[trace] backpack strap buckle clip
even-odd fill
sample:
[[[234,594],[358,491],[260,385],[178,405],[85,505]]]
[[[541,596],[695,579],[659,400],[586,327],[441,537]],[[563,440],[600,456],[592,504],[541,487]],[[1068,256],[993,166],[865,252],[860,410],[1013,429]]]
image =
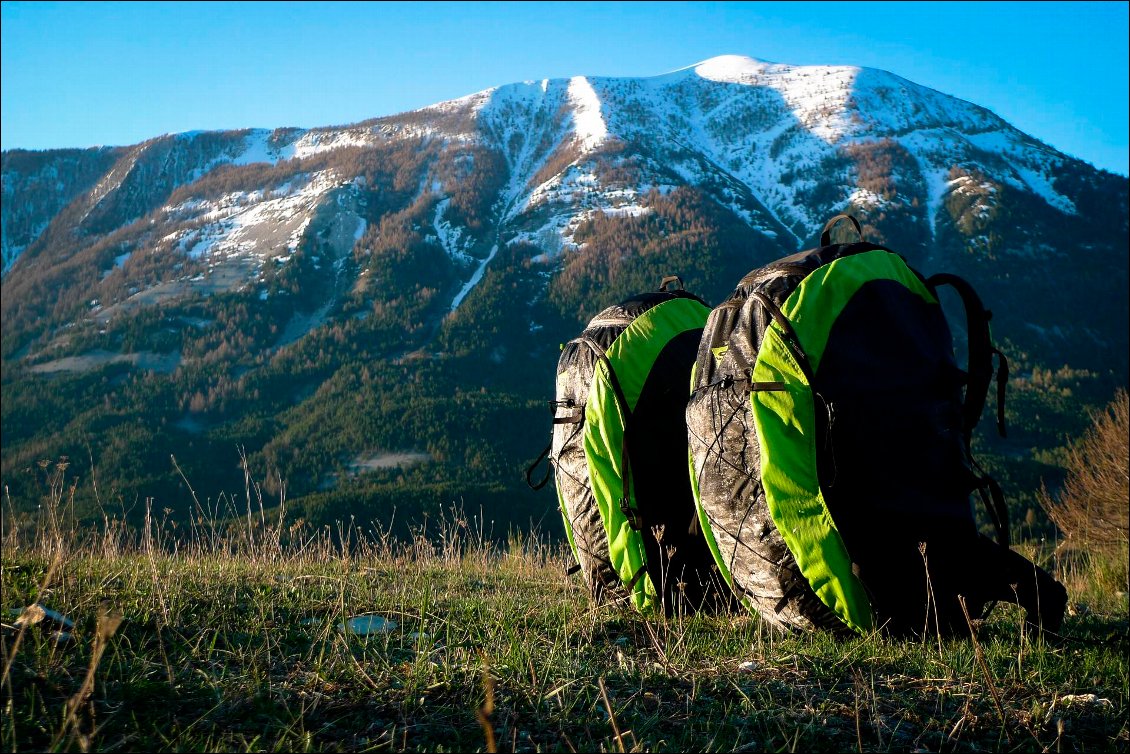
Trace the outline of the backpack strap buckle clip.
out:
[[[628,497],[624,496],[619,499],[619,506],[621,511],[627,520],[629,525],[633,530],[638,531],[642,529],[642,519],[638,511],[631,507]]]

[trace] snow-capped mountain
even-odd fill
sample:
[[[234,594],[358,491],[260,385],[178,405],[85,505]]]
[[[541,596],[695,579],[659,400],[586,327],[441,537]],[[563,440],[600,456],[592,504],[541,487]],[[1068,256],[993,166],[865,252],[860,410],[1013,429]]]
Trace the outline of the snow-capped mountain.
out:
[[[962,190],[963,179],[950,173],[966,164],[988,169],[987,181],[1034,194],[1060,212],[1076,214],[1068,191],[1056,189],[1057,170],[1072,160],[1015,129],[985,109],[935,92],[883,71],[848,67],[801,67],[764,63],[747,57],[723,56],[660,77],[628,79],[576,77],[503,86],[406,114],[342,128],[177,134],[121,150],[119,159],[81,199],[89,206],[78,224],[102,229],[89,218],[113,216],[120,225],[156,210],[171,220],[202,220],[202,231],[181,240],[184,251],[205,242],[198,256],[240,248],[269,259],[281,250],[275,233],[261,243],[248,243],[249,229],[279,216],[311,218],[331,187],[354,179],[335,168],[303,173],[271,196],[252,190],[205,201],[160,205],[173,188],[194,182],[218,167],[271,164],[408,139],[440,139],[453,148],[475,144],[504,155],[509,178],[498,199],[510,221],[542,205],[581,204],[590,212],[629,208],[648,188],[719,183],[725,203],[755,229],[784,235],[797,244],[809,239],[833,205],[881,206],[887,199],[859,185],[845,156],[852,147],[890,138],[910,160],[905,179],[924,206],[920,216],[932,230],[947,194]],[[5,271],[43,227],[16,227],[23,216],[49,220],[83,183],[60,173],[60,163],[75,162],[76,153],[42,153],[39,169],[13,165],[19,152],[4,156]],[[610,188],[585,169],[591,158],[613,144],[647,144],[650,152],[641,180]],[[563,246],[583,212],[562,212],[531,232],[549,243],[551,227]],[[57,200],[40,207],[22,201],[33,188],[54,180]],[[813,203],[813,192],[838,178],[839,195]],[[443,190],[423,185],[441,198]]]
[[[183,133],[112,149],[3,153],[3,355],[6,380],[74,379],[110,364],[169,381],[164,420],[172,427],[237,426],[277,371],[309,373],[292,413],[352,373],[353,353],[385,366],[484,358],[472,383],[481,387],[508,382],[491,371],[527,376],[507,388],[514,396],[540,396],[552,370],[552,348],[597,309],[675,272],[709,301],[720,301],[746,270],[814,243],[827,217],[846,210],[861,218],[868,239],[889,245],[925,274],[948,269],[970,278],[996,313],[995,332],[1024,362],[1096,372],[1124,385],[1127,372],[1127,178],[1096,170],[1019,131],[985,109],[873,68],[778,65],[740,56],[725,56],[650,78],[577,77],[509,84],[414,111],[340,127]],[[348,474],[352,458],[382,443],[359,439],[354,446],[326,450],[321,468],[304,470],[310,490]],[[468,447],[454,452],[420,428],[408,430],[400,446],[469,465]],[[268,464],[298,468],[281,449],[294,420],[279,419],[258,438]]]

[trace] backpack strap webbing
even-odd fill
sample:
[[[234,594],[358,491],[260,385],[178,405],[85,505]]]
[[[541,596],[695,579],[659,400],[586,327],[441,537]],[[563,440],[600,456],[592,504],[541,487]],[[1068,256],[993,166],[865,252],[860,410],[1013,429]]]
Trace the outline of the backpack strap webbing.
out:
[[[552,465],[554,460],[549,455],[552,448],[552,437],[550,442],[541,453],[527,469],[525,475],[528,487],[536,491],[544,487],[552,474]],[[584,423],[584,407],[577,407],[573,399],[548,401],[555,414],[558,408],[571,409],[570,413],[564,416],[554,416],[552,423],[556,425]],[[538,483],[533,482],[532,477],[534,470],[544,461],[548,461],[546,473]]]
[[[997,541],[1004,548],[1010,548],[1009,517],[1002,490],[997,481],[987,474],[982,473],[977,479],[977,485],[976,489],[989,515],[997,535]]]
[[[753,291],[750,296],[761,305],[770,316],[773,322],[778,325],[782,336],[782,341],[791,352],[810,386],[815,385],[815,374],[810,361],[791,322],[774,301],[760,291]],[[761,383],[752,383],[752,368],[750,369],[751,385]],[[767,388],[773,390],[777,388]]]
[[[552,473],[552,463],[547,463],[547,468],[545,473],[541,480],[536,483],[532,481],[532,474],[539,464],[548,459],[552,446],[552,440],[532,464],[527,469],[525,473],[527,484],[531,489],[536,491],[542,489],[547,483]]]
[[[837,214],[827,222],[822,231],[820,238],[820,245],[822,247],[831,245],[831,233],[834,227],[840,222],[844,220],[850,221],[859,237],[861,242],[863,239],[860,223],[852,216],[847,214]]]
[[[972,432],[979,420],[985,404],[989,386],[994,374],[993,357],[997,356],[999,365],[996,370],[997,386],[997,428],[1001,437],[1007,437],[1004,407],[1008,373],[1007,361],[1002,353],[992,345],[989,327],[992,312],[985,308],[973,287],[964,279],[950,273],[938,273],[925,280],[928,287],[936,294],[938,286],[947,285],[953,288],[960,296],[965,309],[968,337],[968,380],[963,407],[965,440],[968,448],[971,441]]]

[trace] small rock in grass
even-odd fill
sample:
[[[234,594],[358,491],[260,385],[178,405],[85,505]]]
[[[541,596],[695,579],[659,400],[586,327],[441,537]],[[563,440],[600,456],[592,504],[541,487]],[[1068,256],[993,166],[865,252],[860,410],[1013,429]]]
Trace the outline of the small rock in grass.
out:
[[[1068,707],[1086,708],[1095,709],[1113,709],[1113,704],[1111,700],[1098,697],[1096,694],[1090,693],[1088,694],[1070,694],[1060,697],[1058,701],[1061,706]]]
[[[53,629],[58,632],[70,633],[75,625],[71,619],[38,603],[35,603],[22,610],[15,609],[10,612],[20,615],[15,622],[16,627],[39,625],[45,629]]]

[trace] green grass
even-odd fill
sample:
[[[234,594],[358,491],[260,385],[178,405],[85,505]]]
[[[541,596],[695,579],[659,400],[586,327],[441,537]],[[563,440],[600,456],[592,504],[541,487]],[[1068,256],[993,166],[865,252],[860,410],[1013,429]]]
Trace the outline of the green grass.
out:
[[[821,634],[783,636],[750,615],[645,617],[618,606],[593,606],[576,577],[566,577],[564,553],[533,537],[495,545],[454,519],[431,536],[400,543],[347,530],[309,533],[258,526],[225,533],[200,529],[184,540],[156,525],[132,540],[126,531],[60,534],[57,517],[47,526],[5,530],[0,603],[8,626],[15,611],[36,601],[75,620],[73,640],[59,645],[42,626],[4,631],[1,744],[5,751],[407,751],[1127,751],[1130,747],[1126,596],[1090,595],[1081,576],[1072,584],[1073,612],[1063,630],[1066,640],[1045,641],[1023,631],[1020,611],[1000,605],[978,630],[978,641],[898,641],[876,636],[840,640]],[[350,617],[371,612],[397,624],[390,631],[366,637],[343,633],[337,626]],[[115,631],[97,616],[111,611],[124,618]],[[353,546],[339,546],[342,532]]]

